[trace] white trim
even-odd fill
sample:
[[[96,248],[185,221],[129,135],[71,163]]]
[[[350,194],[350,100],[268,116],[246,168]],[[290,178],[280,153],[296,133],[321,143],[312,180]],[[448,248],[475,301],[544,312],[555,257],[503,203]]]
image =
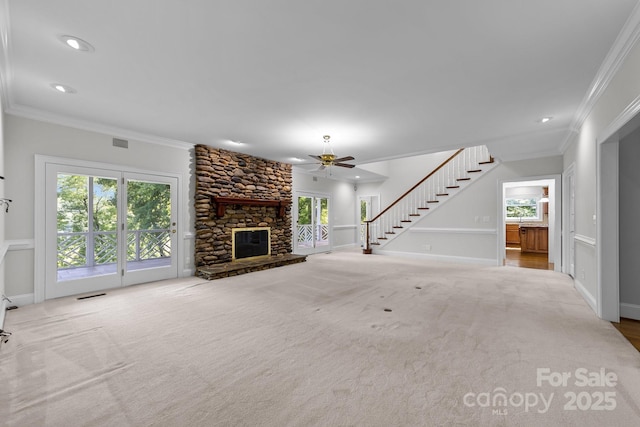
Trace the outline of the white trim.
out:
[[[620,303],[620,317],[629,318],[629,319],[640,320],[640,305],[624,303]]]
[[[351,225],[337,225],[332,227],[334,231],[335,230],[354,229],[356,229],[360,226],[353,224],[349,224]]]
[[[637,3],[618,35],[613,45],[599,69],[588,91],[580,105],[570,127],[572,131],[560,146],[561,153],[565,151],[575,137],[574,134],[582,125],[622,65],[629,54],[640,39],[640,3]],[[616,131],[620,126],[612,128]],[[600,140],[602,141],[608,138],[608,136]]]
[[[597,303],[595,297],[590,293],[588,291],[580,281],[574,278],[574,287],[596,314],[597,312]]]
[[[35,247],[34,239],[23,239],[21,240],[5,240],[3,244],[0,248],[0,264],[4,261],[7,251],[12,251],[34,249]]]
[[[0,296],[1,300],[0,301],[0,331],[4,330],[4,325],[6,310],[8,306],[9,302],[8,300],[3,297],[5,296]],[[1,340],[0,342],[0,346],[2,344]]]
[[[12,296],[8,296],[8,297],[11,301],[11,305],[14,305],[19,307],[34,304],[34,294],[32,293],[28,293],[30,294],[25,294]]]
[[[11,104],[11,95],[10,93],[11,83],[13,79],[13,72],[10,60],[11,41],[10,38],[10,21],[9,0],[0,0],[0,100],[2,103],[2,111],[5,111]]]
[[[619,184],[619,133],[615,133],[606,140],[597,139],[596,148],[596,237],[597,312],[598,316],[604,320],[619,322],[620,299],[619,294]]]
[[[444,255],[423,254],[421,253],[407,252],[383,250],[374,250],[374,255],[395,256],[416,259],[424,259],[444,262],[468,264],[477,264],[494,266],[498,265],[497,259],[482,258],[464,257]]]
[[[575,277],[575,243],[574,239],[575,235],[575,218],[571,222],[571,215],[572,207],[575,214],[575,163],[571,163],[565,170],[562,175],[562,246],[562,272]],[[574,201],[572,206],[572,196]]]
[[[188,142],[166,138],[155,135],[139,132],[122,128],[79,119],[23,106],[17,106],[11,105],[6,110],[7,114],[25,118],[69,127],[102,134],[124,139],[166,146],[180,149],[191,150],[196,144]]]
[[[497,229],[481,228],[445,228],[413,227],[408,230],[409,232],[424,233],[454,234],[474,234],[497,235]]]
[[[361,246],[357,243],[349,243],[347,244],[335,246],[334,245],[333,250],[348,248],[360,248]]]
[[[578,243],[580,243],[589,247],[595,248],[596,246],[596,239],[590,237],[577,234],[575,234],[574,237],[574,241]]]
[[[605,142],[615,134],[621,130],[626,125],[635,117],[640,113],[640,94],[608,125],[600,135],[597,140],[600,143]]]

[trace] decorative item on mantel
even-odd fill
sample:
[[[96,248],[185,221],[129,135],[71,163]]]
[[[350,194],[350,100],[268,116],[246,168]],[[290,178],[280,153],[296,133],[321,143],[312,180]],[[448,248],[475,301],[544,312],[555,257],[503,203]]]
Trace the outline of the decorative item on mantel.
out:
[[[254,199],[234,197],[229,197],[211,196],[211,198],[216,205],[216,216],[219,218],[224,217],[225,211],[227,205],[238,205],[261,206],[272,206],[278,208],[277,215],[278,218],[283,218],[285,215],[285,209],[292,203],[288,200],[258,199]]]

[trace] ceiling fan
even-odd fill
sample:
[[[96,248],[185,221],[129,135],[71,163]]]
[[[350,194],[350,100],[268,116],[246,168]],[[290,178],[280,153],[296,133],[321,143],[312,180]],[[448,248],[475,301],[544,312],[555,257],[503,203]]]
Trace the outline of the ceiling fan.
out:
[[[324,139],[323,152],[321,155],[308,155],[312,158],[320,162],[320,166],[318,170],[322,170],[328,167],[335,166],[342,167],[351,168],[355,167],[355,165],[344,163],[342,162],[356,159],[352,156],[349,156],[337,158],[332,149],[329,135],[326,135],[322,138]]]

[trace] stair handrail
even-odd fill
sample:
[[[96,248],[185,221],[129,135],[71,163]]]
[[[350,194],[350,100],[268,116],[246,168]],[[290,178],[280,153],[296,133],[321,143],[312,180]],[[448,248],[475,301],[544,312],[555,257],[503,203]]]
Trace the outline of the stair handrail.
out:
[[[366,228],[365,247],[362,251],[366,254],[370,254],[372,250],[371,251],[370,244],[370,233],[369,229],[370,223],[374,222],[413,191],[447,164],[451,161],[462,152],[464,151],[464,148],[460,148],[453,154],[449,158],[444,161],[426,176],[404,193],[382,211],[373,218],[374,219],[364,221],[366,224]]]

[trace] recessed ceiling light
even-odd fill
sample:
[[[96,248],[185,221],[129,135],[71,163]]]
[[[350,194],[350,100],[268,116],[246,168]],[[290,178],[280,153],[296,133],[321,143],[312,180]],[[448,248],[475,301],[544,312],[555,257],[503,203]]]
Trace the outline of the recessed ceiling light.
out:
[[[554,118],[552,117],[543,117],[537,121],[541,123],[546,123],[552,120]]]
[[[244,144],[243,143],[239,141],[229,140],[228,139],[228,143],[231,145],[239,146]]]
[[[52,82],[51,87],[57,91],[62,93],[73,94],[77,93],[77,91],[73,88],[67,85],[65,85],[57,83],[53,83]]]
[[[297,157],[291,157],[290,159],[291,161],[300,162],[304,161],[305,160]]]
[[[359,179],[361,177],[357,175],[356,174],[355,179]]]
[[[87,42],[79,38],[72,36],[66,35],[62,35],[64,36],[60,36],[60,40],[68,46],[75,50],[79,51],[88,52],[92,52],[95,50],[93,46]]]

